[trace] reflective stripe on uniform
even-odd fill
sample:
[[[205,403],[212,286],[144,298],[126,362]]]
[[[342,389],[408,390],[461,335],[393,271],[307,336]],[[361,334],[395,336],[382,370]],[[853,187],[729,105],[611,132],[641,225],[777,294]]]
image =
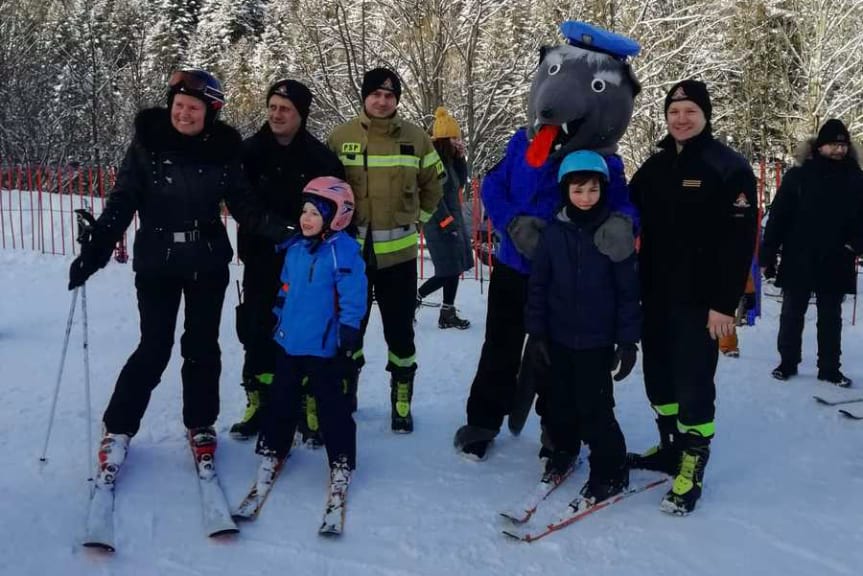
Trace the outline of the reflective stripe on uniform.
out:
[[[678,419],[677,425],[678,431],[685,434],[690,433],[694,433],[699,435],[704,438],[711,438],[715,433],[715,423],[712,421],[704,424],[696,425],[688,425],[681,423]]]
[[[433,150],[433,151],[427,154],[423,158],[422,163],[422,167],[425,168],[430,166],[434,166],[438,174],[442,174],[445,170],[442,162],[437,152]]]
[[[670,403],[672,404],[658,405],[652,405],[652,407],[656,413],[660,416],[677,416],[679,409],[679,403]]]
[[[361,167],[366,166],[370,168],[382,168],[403,167],[420,169],[420,158],[416,156],[406,155],[369,155],[365,157],[360,154],[355,155],[340,155],[339,159],[345,167]]]
[[[410,247],[416,247],[418,240],[418,235],[415,230],[402,238],[385,241],[373,240],[373,247],[375,255],[380,255],[394,253]],[[364,238],[358,238],[361,247],[364,246]]]
[[[389,362],[398,367],[403,368],[408,368],[413,367],[416,363],[416,357],[417,356],[413,355],[407,358],[401,358],[397,356],[392,352],[388,350],[388,358]]]
[[[425,223],[429,221],[431,218],[433,214],[425,211],[421,209],[419,216],[419,220],[421,223]],[[452,217],[449,218],[452,219]]]

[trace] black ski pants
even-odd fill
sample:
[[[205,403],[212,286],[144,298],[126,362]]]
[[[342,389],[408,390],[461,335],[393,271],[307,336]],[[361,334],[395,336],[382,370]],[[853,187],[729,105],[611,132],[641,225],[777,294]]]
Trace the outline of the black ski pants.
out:
[[[168,275],[138,273],[135,278],[140,319],[141,340],[121,371],[103,419],[107,432],[133,435],[137,433],[153,389],[158,385],[171,356],[176,323],[181,297],[185,300],[184,332],[181,338],[183,405],[183,422],[188,429],[214,425],[219,412],[219,381],[221,370],[220,350],[218,341],[222,307],[229,278],[228,267],[219,270],[191,279]]]
[[[838,371],[840,367],[841,343],[841,305],[844,297],[843,293],[816,291],[818,360],[817,365],[820,373]],[[802,336],[806,311],[808,307],[811,294],[809,290],[784,289],[777,345],[782,364],[794,367],[800,363],[802,355]]]
[[[285,456],[290,450],[301,412],[302,396],[307,393],[314,394],[321,433],[327,452],[328,459],[331,465],[342,456],[346,456],[352,470],[355,466],[356,454],[356,425],[352,415],[351,398],[343,386],[344,366],[335,359],[310,356],[290,356],[281,351],[277,356],[275,373],[268,401],[264,406],[262,427],[257,443],[256,452],[263,455]]]
[[[648,398],[658,416],[676,417],[679,432],[711,438],[714,432],[715,398],[715,385],[714,380],[718,359],[718,344],[711,338],[707,329],[708,311],[706,307],[680,305],[654,306],[645,302],[642,340],[644,381]]]
[[[613,347],[582,350],[573,350],[550,341],[549,352],[551,363],[549,384],[538,389],[546,408],[543,418],[543,427],[555,450],[577,455],[582,441],[590,446],[590,474],[592,479],[598,481],[611,481],[619,478],[625,467],[626,446],[623,434],[615,417],[614,410],[613,384],[610,371],[614,354]]]
[[[460,279],[459,275],[447,276],[435,276],[427,280],[419,287],[418,292],[419,296],[424,298],[433,293],[439,289],[443,288],[443,304],[453,305],[454,303]]]
[[[527,298],[528,276],[500,262],[496,262],[490,278],[486,322],[485,337],[476,374],[472,384],[467,404],[467,421],[469,425],[496,431],[500,429],[504,418],[510,411],[516,390],[518,373],[522,363],[522,354],[525,337],[524,310]]]
[[[413,323],[416,304],[417,282],[416,260],[406,262],[382,269],[371,266],[366,268],[368,284],[368,309],[362,324],[362,331],[365,335],[372,308],[373,299],[377,302],[383,325],[384,337],[388,347],[388,361],[386,369],[395,375],[409,377],[417,370]]]
[[[249,263],[245,264],[243,275],[243,301],[236,309],[236,328],[239,341],[243,344],[245,353],[242,375],[245,386],[254,385],[254,377],[263,374],[273,374],[276,358],[281,351],[273,338],[273,332],[275,325],[275,316],[272,311],[280,283],[280,266],[276,266],[271,262],[262,262],[250,259]]]

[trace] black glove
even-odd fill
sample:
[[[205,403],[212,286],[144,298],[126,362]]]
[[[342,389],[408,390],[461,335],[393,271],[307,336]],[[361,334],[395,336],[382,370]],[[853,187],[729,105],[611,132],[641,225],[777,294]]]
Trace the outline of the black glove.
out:
[[[777,273],[775,264],[770,264],[764,268],[763,275],[766,280],[770,280],[775,278]]]
[[[594,244],[600,252],[616,263],[621,262],[633,254],[635,250],[635,240],[633,230],[633,222],[626,214],[613,213],[599,227],[594,234]]]
[[[526,258],[532,260],[538,244],[541,233],[547,223],[544,219],[534,216],[521,215],[514,218],[507,227],[507,231],[517,251]]]
[[[638,347],[634,344],[624,344],[616,347],[612,369],[613,380],[617,382],[621,381],[627,377],[631,372],[636,362]]]
[[[346,370],[356,370],[361,367],[362,333],[359,329],[348,326],[344,324],[339,324],[339,342],[337,355],[337,359],[342,363]]]
[[[540,370],[547,369],[551,364],[547,343],[544,338],[537,336],[529,336],[524,353],[525,358],[535,367]]]
[[[91,256],[84,252],[82,246],[82,253],[72,263],[70,267],[68,289],[72,290],[83,285],[91,275],[95,273],[100,267]]]

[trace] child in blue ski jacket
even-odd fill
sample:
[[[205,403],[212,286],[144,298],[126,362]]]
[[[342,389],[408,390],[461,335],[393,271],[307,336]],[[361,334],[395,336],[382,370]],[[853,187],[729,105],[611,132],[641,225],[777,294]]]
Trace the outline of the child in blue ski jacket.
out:
[[[529,360],[549,372],[549,382],[537,389],[544,409],[542,417],[543,431],[552,448],[543,481],[558,483],[571,471],[583,440],[590,446],[590,476],[581,491],[577,506],[589,506],[620,493],[628,486],[625,441],[614,414],[612,371],[616,382],[625,378],[634,367],[641,326],[638,273],[633,238],[622,239],[600,251],[596,245],[596,231],[611,215],[607,195],[609,176],[608,168],[603,157],[593,151],[577,151],[567,155],[561,164],[558,177],[563,206],[543,231],[536,251],[529,280],[525,320],[532,356]]]
[[[353,217],[354,203],[351,187],[337,177],[319,177],[310,181],[303,190],[303,209],[299,224],[303,235],[297,235],[280,246],[285,252],[280,289],[274,310],[277,318],[273,337],[285,353],[279,355],[256,449],[262,457],[259,479],[273,475],[290,450],[298,421],[303,394],[309,389],[315,398],[320,426],[331,470],[331,485],[338,484],[346,489],[356,458],[356,426],[353,419],[351,397],[344,390],[344,379],[361,345],[360,325],[366,311],[367,287],[365,268],[358,242],[344,231]]]

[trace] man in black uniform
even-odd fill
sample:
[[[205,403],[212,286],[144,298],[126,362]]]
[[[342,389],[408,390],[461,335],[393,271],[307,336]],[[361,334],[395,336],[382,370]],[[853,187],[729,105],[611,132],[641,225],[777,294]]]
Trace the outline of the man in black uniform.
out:
[[[710,121],[712,108],[706,86],[700,81],[686,80],[674,85],[664,101],[669,135],[659,143],[660,150],[644,163],[630,183],[633,202],[641,211],[642,232],[639,259],[642,283],[643,327],[643,368],[647,395],[656,414],[661,443],[643,455],[629,454],[629,467],[661,470],[675,477],[673,487],[665,496],[660,509],[683,516],[693,510],[701,494],[703,476],[714,431],[715,372],[718,358],[717,338],[734,332],[734,312],[744,289],[754,247],[756,228],[756,180],[746,159],[712,137]]]
[[[841,339],[841,305],[845,294],[856,294],[857,277],[855,262],[856,255],[863,251],[861,212],[863,208],[863,176],[847,129],[839,119],[831,119],[824,124],[815,139],[807,142],[799,165],[787,173],[772,205],[761,252],[761,262],[766,278],[776,277],[776,285],[784,291],[778,338],[778,348],[782,363],[771,373],[777,380],[785,380],[797,374],[801,355],[804,318],[812,292],[816,294],[818,357],[818,379],[844,387],[851,386],[851,380],[840,371]],[[782,255],[777,274],[776,261],[780,249]]]
[[[254,194],[262,205],[290,221],[298,221],[302,208],[301,194],[304,186],[312,179],[321,176],[344,177],[344,169],[337,156],[305,129],[313,96],[305,85],[295,80],[279,80],[267,90],[267,121],[255,134],[243,142],[243,168],[252,185]],[[242,375],[247,397],[247,408],[240,422],[233,425],[230,432],[234,438],[245,439],[257,434],[260,423],[260,410],[268,385],[272,380],[277,349],[272,337],[275,317],[272,312],[284,256],[275,252],[274,243],[266,237],[250,233],[241,227],[238,236],[238,254],[244,264],[243,285],[243,301],[237,308],[237,334],[246,351]],[[300,418],[300,428],[307,440],[315,443],[317,427],[314,409],[311,405],[307,414]]]

